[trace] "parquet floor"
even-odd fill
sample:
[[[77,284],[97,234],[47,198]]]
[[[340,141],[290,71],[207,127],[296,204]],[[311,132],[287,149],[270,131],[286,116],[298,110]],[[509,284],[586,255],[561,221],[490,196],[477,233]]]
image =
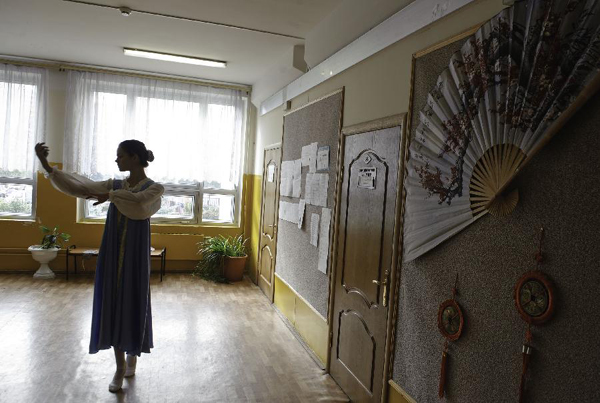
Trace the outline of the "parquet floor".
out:
[[[168,275],[161,284],[154,277],[151,284],[155,349],[149,355],[143,354],[138,363],[136,376],[124,382],[123,390],[117,394],[108,393],[108,385],[115,370],[112,350],[106,350],[94,355],[88,354],[93,286],[93,277],[78,276],[67,282],[63,279],[37,280],[28,275],[2,274],[0,278],[0,403],[67,402],[316,402],[344,402],[348,399],[331,377],[319,369],[282,321],[258,288],[246,280],[233,285],[217,285],[193,278],[188,275]]]

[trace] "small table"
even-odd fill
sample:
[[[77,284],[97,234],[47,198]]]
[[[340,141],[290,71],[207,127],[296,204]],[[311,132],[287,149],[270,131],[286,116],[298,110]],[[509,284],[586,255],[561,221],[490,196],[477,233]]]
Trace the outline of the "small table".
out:
[[[73,257],[74,267],[75,273],[77,273],[77,256],[95,256],[97,257],[99,253],[99,249],[90,247],[77,247],[76,245],[72,245],[67,248],[66,253],[66,279],[68,282],[69,276],[69,257],[72,256]],[[160,281],[162,282],[166,267],[166,248],[160,248],[151,250],[151,258],[160,258],[161,262],[160,273]]]

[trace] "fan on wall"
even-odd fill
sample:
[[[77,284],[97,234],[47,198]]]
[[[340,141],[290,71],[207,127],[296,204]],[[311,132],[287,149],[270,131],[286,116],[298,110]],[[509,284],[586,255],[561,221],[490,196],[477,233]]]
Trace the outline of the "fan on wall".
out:
[[[595,91],[600,83],[600,2],[593,0],[531,0],[517,2],[481,26],[451,58],[449,65],[438,78],[436,86],[428,94],[426,106],[420,111],[418,128],[410,144],[405,183],[406,201],[404,232],[404,261],[410,261],[433,248],[488,212],[498,216],[509,214],[518,202],[518,191],[505,191],[514,176],[566,121]]]

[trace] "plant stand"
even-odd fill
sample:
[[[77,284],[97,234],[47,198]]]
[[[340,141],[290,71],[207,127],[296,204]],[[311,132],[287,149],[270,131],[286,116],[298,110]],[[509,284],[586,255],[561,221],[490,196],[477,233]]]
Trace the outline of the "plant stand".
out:
[[[54,248],[52,249],[42,249],[38,246],[35,245],[28,248],[28,249],[32,254],[33,259],[40,263],[40,266],[33,276],[35,278],[50,279],[55,278],[55,274],[47,264],[55,258],[56,258],[59,249]]]

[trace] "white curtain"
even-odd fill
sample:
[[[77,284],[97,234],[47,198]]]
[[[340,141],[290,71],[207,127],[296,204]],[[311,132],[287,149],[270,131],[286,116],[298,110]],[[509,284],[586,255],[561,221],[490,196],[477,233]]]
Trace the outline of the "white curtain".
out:
[[[33,178],[35,163],[34,145],[38,142],[45,140],[45,120],[47,73],[45,69],[17,66],[6,64],[0,64],[0,176],[12,178]]]
[[[115,161],[118,144],[125,139],[136,139],[142,141],[155,154],[155,161],[149,164],[148,175],[155,180],[163,183],[188,184],[204,181],[213,183],[213,187],[228,188],[238,183],[241,161],[242,141],[246,123],[246,95],[239,90],[221,89],[197,85],[106,74],[71,71],[68,77],[67,111],[66,128],[63,154],[64,170],[78,173],[97,180],[119,175]]]

